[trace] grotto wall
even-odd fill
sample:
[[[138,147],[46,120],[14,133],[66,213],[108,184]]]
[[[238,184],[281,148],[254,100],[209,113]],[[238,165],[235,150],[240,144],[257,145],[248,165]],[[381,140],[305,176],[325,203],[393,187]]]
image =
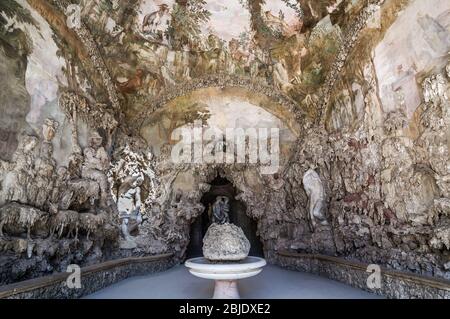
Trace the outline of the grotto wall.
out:
[[[1,98],[1,123],[2,136],[0,170],[0,269],[0,282],[4,284],[58,271],[66,271],[67,266],[74,263],[83,265],[104,260],[113,251],[119,232],[117,225],[117,208],[110,195],[106,172],[109,168],[109,156],[105,150],[111,139],[109,128],[116,125],[115,120],[96,103],[70,92],[70,75],[67,71],[66,61],[59,56],[60,40],[45,19],[34,10],[24,1],[2,3],[1,31],[2,43],[2,70],[1,81],[4,86]],[[102,138],[96,131],[101,130]],[[103,125],[100,119],[108,124]]]
[[[205,209],[199,201],[218,173],[233,183],[250,217],[256,220],[266,259],[277,264],[279,253],[285,250],[332,255],[443,278],[450,279],[449,166],[450,0],[290,1],[236,0],[225,7],[216,1],[127,1],[71,1],[81,7],[79,26],[65,22],[74,13],[66,10],[68,1],[18,0],[0,5],[1,43],[0,79],[5,88],[0,95],[0,183],[0,231],[0,283],[6,283],[63,270],[70,262],[83,265],[113,258],[174,252],[177,263],[183,260],[189,240],[189,226]],[[280,166],[276,174],[261,174],[261,164],[174,164],[170,156],[174,142],[170,137],[174,130],[200,120],[203,125],[212,120],[234,127],[239,114],[249,122],[239,122],[250,126],[253,109],[262,121],[281,129]],[[131,194],[142,215],[124,216],[116,208],[124,194]],[[234,26],[223,25],[224,18],[236,17]],[[156,24],[149,22],[157,13],[162,19]],[[192,29],[179,26],[184,17]],[[229,109],[232,116],[219,115]]]
[[[430,6],[429,2],[412,1],[393,17],[394,4],[386,4],[378,30],[385,37],[372,48],[367,48],[367,43],[361,40],[349,58],[333,91],[322,129],[306,136],[301,151],[313,158],[329,191],[329,213],[333,227],[334,249],[337,254],[372,263],[381,264],[396,269],[449,278],[449,200],[448,196],[449,156],[449,106],[448,101],[449,77],[448,3],[439,1]],[[359,35],[363,38],[373,36],[369,29]],[[311,248],[300,247],[303,252]],[[389,25],[389,19],[396,21]],[[315,144],[324,145],[318,149]]]

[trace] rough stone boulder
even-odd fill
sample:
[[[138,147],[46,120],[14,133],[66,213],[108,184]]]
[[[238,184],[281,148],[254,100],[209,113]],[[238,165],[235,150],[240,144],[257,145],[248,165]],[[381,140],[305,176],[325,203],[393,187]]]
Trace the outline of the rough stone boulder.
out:
[[[213,223],[208,229],[203,241],[203,254],[206,259],[217,261],[235,261],[245,259],[248,255],[250,248],[250,243],[244,234],[241,228],[235,225],[227,223],[221,224]]]

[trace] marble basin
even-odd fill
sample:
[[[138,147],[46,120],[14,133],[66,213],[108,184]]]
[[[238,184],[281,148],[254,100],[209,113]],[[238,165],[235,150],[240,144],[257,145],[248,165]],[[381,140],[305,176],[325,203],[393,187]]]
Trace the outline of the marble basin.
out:
[[[262,267],[266,266],[266,261],[262,258],[249,256],[242,260],[230,262],[213,262],[203,257],[193,258],[186,261],[185,265],[189,270],[192,275],[202,278],[215,280],[215,285],[213,299],[239,299],[240,297],[238,289],[237,280],[254,276],[258,274],[262,271]]]

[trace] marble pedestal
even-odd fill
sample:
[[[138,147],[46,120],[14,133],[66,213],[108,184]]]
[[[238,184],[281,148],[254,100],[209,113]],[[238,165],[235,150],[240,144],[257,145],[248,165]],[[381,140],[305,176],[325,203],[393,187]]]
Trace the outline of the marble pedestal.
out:
[[[254,276],[258,274],[262,271],[262,267],[266,266],[266,261],[262,258],[250,256],[240,261],[230,262],[213,262],[203,257],[193,258],[186,261],[185,266],[189,268],[190,273],[195,276],[202,278],[215,280],[215,285],[213,299],[236,299],[240,298],[237,280]]]

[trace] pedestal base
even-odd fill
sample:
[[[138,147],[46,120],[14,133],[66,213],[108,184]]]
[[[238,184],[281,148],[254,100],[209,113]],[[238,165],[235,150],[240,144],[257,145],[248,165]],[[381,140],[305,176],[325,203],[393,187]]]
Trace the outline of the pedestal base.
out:
[[[237,282],[236,280],[215,280],[215,285],[213,299],[240,299]]]
[[[202,278],[215,280],[214,299],[240,299],[237,282],[240,279],[248,278],[257,275],[262,271],[262,267],[266,266],[266,261],[262,258],[250,256],[242,260],[233,262],[222,263],[212,262],[202,257],[190,259],[185,262],[185,266],[189,268],[189,272],[195,276]]]

